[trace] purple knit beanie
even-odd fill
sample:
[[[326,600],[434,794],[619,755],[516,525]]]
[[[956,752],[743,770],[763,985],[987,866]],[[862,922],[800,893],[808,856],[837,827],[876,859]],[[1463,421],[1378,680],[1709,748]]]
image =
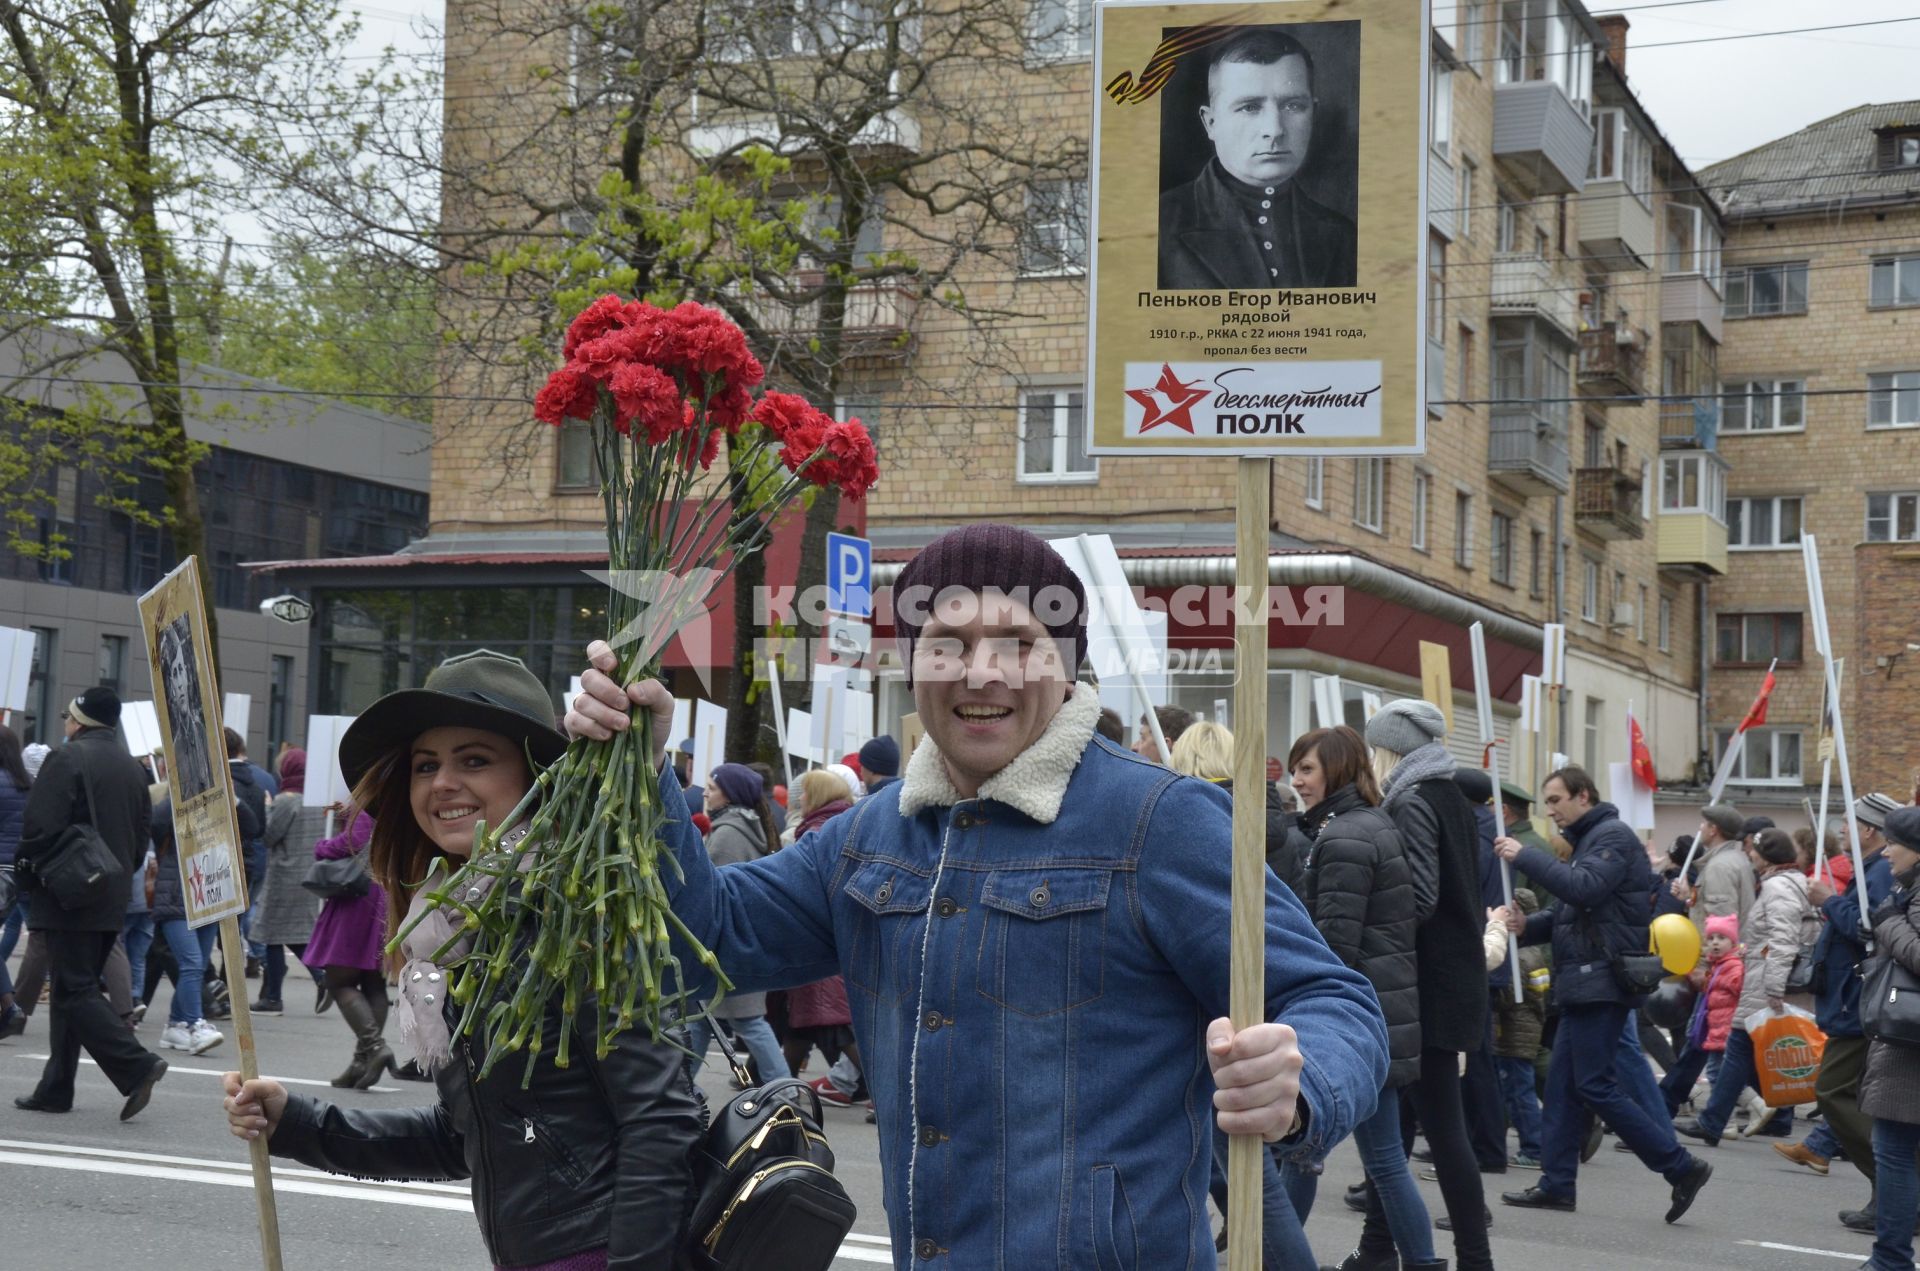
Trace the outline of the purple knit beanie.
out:
[[[953,529],[930,542],[902,570],[891,590],[896,634],[910,685],[914,641],[943,593],[953,590],[980,593],[992,590],[1023,603],[1048,630],[1058,648],[1065,674],[1075,678],[1086,640],[1087,602],[1083,585],[1064,560],[1047,542],[1026,530],[1003,524],[984,522]]]

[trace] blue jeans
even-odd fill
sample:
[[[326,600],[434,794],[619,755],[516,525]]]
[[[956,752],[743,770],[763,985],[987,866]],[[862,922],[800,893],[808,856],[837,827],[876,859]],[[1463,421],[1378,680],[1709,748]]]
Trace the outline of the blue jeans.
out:
[[[763,1083],[790,1076],[791,1071],[765,1015],[727,1020],[733,1032],[751,1056]],[[689,1043],[695,1057],[692,1070],[697,1075],[702,1065],[713,1034],[708,1021],[703,1017],[692,1020],[689,1025]]]
[[[11,995],[15,990],[6,964],[15,948],[27,914],[28,902],[24,896],[19,898],[5,916],[4,923],[0,928],[0,995]]]
[[[153,918],[150,911],[129,912],[125,918],[123,936],[125,949],[129,964],[132,989],[135,1000],[139,1001],[145,982],[145,965],[147,953],[155,937]]]
[[[1532,1060],[1496,1055],[1493,1059],[1508,1117],[1516,1131],[1520,1153],[1538,1160],[1541,1152],[1542,1114],[1536,1091],[1536,1070]]]
[[[1303,1230],[1303,1219],[1296,1211],[1289,1194],[1289,1187],[1272,1153],[1263,1147],[1260,1153],[1262,1173],[1262,1205],[1263,1271],[1290,1271],[1294,1268],[1319,1266]],[[1213,1131],[1213,1161],[1210,1191],[1223,1216],[1227,1213],[1226,1182],[1228,1139],[1215,1124]],[[1312,1190],[1303,1193],[1311,1205]]]
[[[1664,1125],[1670,1123],[1671,1115],[1666,1108],[1666,1102],[1642,1048],[1634,1012],[1629,1012],[1625,1029],[1619,1041],[1619,1067],[1617,1071],[1622,1086],[1633,1100],[1651,1119]]]
[[[1920,1145],[1920,1125],[1873,1119],[1872,1139],[1876,1168],[1877,1200],[1876,1233],[1868,1266],[1875,1271],[1913,1271],[1913,1242],[1916,1220],[1916,1206],[1920,1204],[1920,1175],[1916,1169],[1916,1150]]]
[[[1383,1090],[1374,1113],[1356,1125],[1353,1137],[1363,1168],[1377,1195],[1392,1237],[1403,1264],[1435,1261],[1431,1219],[1412,1176],[1402,1134],[1400,1099],[1396,1090]]]
[[[194,931],[183,918],[168,920],[160,924],[159,937],[164,938],[178,968],[178,975],[169,1009],[169,1024],[190,1024],[205,1017],[201,993],[203,980],[219,930],[219,924],[209,924]]]
[[[1699,1050],[1690,1041],[1677,1056],[1675,1065],[1658,1083],[1670,1116],[1676,1115],[1681,1105],[1687,1101],[1701,1075],[1707,1068],[1711,1059],[1720,1053]]]
[[[1722,1069],[1714,1081],[1706,1108],[1697,1119],[1702,1129],[1714,1136],[1723,1135],[1745,1088],[1758,1088],[1758,1076],[1751,1036],[1745,1029],[1736,1027],[1730,1031]],[[1792,1109],[1779,1109],[1769,1121],[1770,1126],[1791,1128]]]
[[[1840,1143],[1825,1120],[1818,1121],[1804,1141],[1804,1145],[1809,1151],[1832,1160],[1844,1156]]]
[[[1541,1190],[1558,1198],[1575,1198],[1580,1152],[1587,1133],[1589,1111],[1600,1116],[1645,1164],[1672,1182],[1683,1176],[1693,1158],[1681,1148],[1665,1115],[1652,1115],[1633,1086],[1645,1085],[1657,1106],[1659,1097],[1644,1058],[1638,1051],[1637,1033],[1630,1033],[1632,1011],[1622,1003],[1598,1003],[1563,1007],[1549,1069],[1544,1118]],[[1645,1074],[1643,1083],[1619,1072],[1626,1036],[1633,1036],[1633,1060]]]

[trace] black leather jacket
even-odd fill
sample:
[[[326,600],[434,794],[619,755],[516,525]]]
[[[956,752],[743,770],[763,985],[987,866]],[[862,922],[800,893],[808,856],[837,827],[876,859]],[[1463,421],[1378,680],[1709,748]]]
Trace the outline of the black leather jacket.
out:
[[[606,1247],[612,1271],[666,1271],[673,1266],[692,1199],[692,1154],[703,1132],[703,1120],[684,1053],[637,1030],[622,1033],[609,1056],[597,1058],[591,1032],[595,1013],[589,1005],[579,1013],[567,1069],[550,1062],[561,1021],[556,1007],[544,1032],[550,1041],[527,1089],[521,1089],[525,1057],[503,1058],[483,1082],[476,1077],[485,1052],[471,1039],[455,1041],[452,1060],[434,1074],[440,1098],[436,1105],[392,1110],[349,1109],[293,1094],[269,1144],[272,1153],[325,1171],[369,1179],[428,1181],[471,1179],[474,1206],[492,1261],[503,1266],[535,1265]]]

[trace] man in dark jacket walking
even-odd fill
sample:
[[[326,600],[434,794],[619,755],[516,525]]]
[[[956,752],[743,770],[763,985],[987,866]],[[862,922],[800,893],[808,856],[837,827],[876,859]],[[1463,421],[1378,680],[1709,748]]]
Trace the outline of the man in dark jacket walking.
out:
[[[1681,1148],[1669,1123],[1651,1116],[1627,1089],[1618,1071],[1621,1038],[1636,1001],[1614,969],[1618,956],[1648,949],[1651,873],[1642,844],[1581,768],[1557,769],[1543,784],[1543,800],[1550,816],[1575,849],[1565,865],[1548,853],[1503,836],[1495,842],[1496,852],[1561,901],[1554,909],[1509,921],[1528,944],[1551,939],[1555,962],[1553,992],[1561,1010],[1546,1091],[1541,1183],[1503,1196],[1504,1203],[1523,1208],[1573,1210],[1580,1151],[1587,1134],[1589,1110],[1600,1115],[1643,1162],[1671,1183],[1671,1202],[1664,1219],[1671,1224],[1685,1213],[1712,1173],[1711,1165]]]
[[[132,871],[147,853],[151,806],[144,773],[123,747],[115,730],[122,706],[114,691],[101,685],[79,695],[65,713],[68,744],[50,753],[28,797],[18,858],[32,890],[29,926],[47,935],[52,982],[49,1057],[36,1091],[13,1101],[22,1110],[63,1113],[71,1109],[80,1054],[83,1047],[126,1099],[120,1117],[125,1121],[143,1109],[168,1065],[142,1047],[100,991],[100,977],[123,926]],[[92,825],[115,858],[116,870],[98,903],[77,909],[66,909],[34,877],[34,862],[46,857],[69,826]]]

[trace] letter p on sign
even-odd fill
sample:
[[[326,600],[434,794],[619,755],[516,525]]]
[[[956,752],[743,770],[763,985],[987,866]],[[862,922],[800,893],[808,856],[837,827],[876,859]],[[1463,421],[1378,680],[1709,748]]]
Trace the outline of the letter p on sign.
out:
[[[869,540],[845,534],[829,533],[827,537],[827,569],[828,609],[831,613],[865,619],[872,616],[872,548]]]

